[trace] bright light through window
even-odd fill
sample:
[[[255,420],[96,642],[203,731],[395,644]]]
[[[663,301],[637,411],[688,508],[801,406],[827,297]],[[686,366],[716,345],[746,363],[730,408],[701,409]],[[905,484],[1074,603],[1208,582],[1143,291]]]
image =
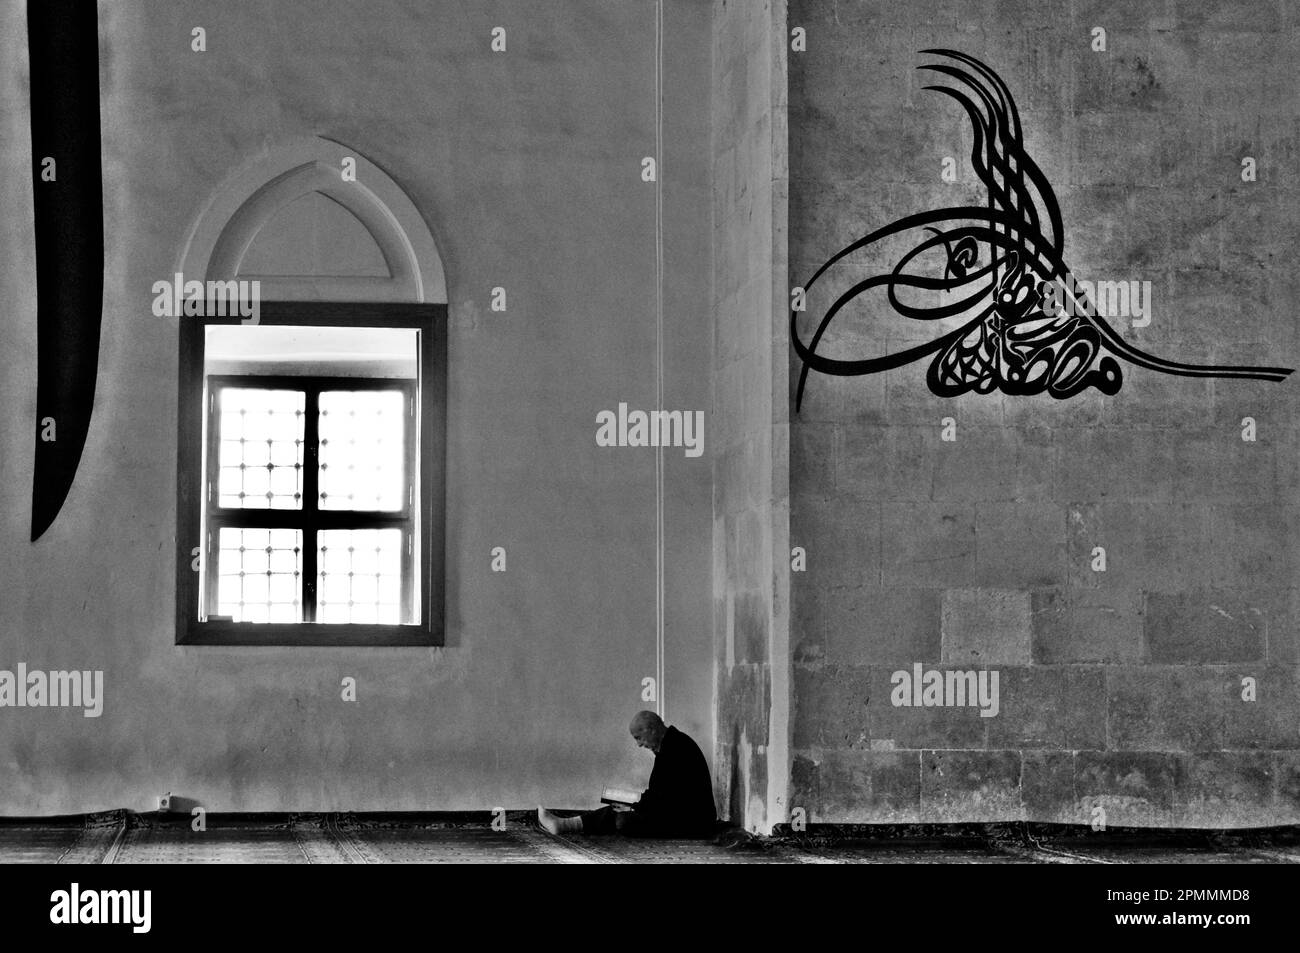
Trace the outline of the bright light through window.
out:
[[[228,318],[198,316],[182,327],[178,483],[178,643],[202,645],[439,645],[443,639],[447,318],[443,305],[263,302],[260,325]]]
[[[405,400],[401,391],[327,391],[320,394],[319,421],[320,453],[319,505],[322,510],[401,510],[404,486],[403,473]]]
[[[405,625],[413,615],[413,492],[414,388],[405,382],[381,379],[275,378],[275,386],[256,386],[257,377],[218,376],[211,378],[214,498],[206,516],[214,536],[215,573],[209,580],[209,617],[238,622]]]

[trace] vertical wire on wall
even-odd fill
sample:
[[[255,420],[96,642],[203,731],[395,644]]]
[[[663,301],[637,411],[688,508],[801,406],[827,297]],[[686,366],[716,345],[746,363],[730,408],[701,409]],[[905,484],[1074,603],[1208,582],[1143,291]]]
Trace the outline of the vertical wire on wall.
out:
[[[656,0],[655,9],[655,227],[656,287],[656,409],[664,409],[664,332],[663,277],[664,271],[662,186],[664,166],[662,123],[663,83],[663,0]],[[656,450],[655,490],[656,498],[656,711],[662,717],[665,711],[665,543],[664,520],[664,448],[661,441]]]

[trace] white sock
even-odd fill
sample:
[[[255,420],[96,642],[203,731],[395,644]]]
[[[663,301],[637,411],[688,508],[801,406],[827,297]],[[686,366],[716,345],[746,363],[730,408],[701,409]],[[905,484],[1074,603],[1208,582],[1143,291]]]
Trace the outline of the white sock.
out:
[[[540,826],[551,834],[570,833],[580,833],[582,829],[582,821],[580,817],[564,818],[556,815],[539,805],[538,810],[538,822]]]

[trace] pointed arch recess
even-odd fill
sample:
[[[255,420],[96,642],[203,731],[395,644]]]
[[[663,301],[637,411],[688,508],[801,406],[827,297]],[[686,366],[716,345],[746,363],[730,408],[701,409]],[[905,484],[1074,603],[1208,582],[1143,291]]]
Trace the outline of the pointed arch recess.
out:
[[[189,279],[207,280],[260,279],[261,297],[267,301],[353,301],[446,304],[447,296],[442,261],[429,228],[409,197],[389,176],[354,149],[321,137],[306,137],[288,142],[245,164],[226,180],[199,216],[187,240],[178,268]],[[294,201],[314,191],[323,194],[353,214],[371,236],[387,264],[389,277],[242,274],[243,258],[264,226]],[[356,160],[356,181],[344,181],[341,173],[346,157]]]

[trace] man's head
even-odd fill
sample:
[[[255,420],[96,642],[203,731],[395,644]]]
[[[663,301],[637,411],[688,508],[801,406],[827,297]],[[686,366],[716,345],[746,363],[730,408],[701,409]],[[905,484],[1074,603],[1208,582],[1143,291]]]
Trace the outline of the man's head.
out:
[[[652,711],[644,710],[637,713],[632,720],[629,730],[637,745],[657,753],[667,729],[659,715]]]

